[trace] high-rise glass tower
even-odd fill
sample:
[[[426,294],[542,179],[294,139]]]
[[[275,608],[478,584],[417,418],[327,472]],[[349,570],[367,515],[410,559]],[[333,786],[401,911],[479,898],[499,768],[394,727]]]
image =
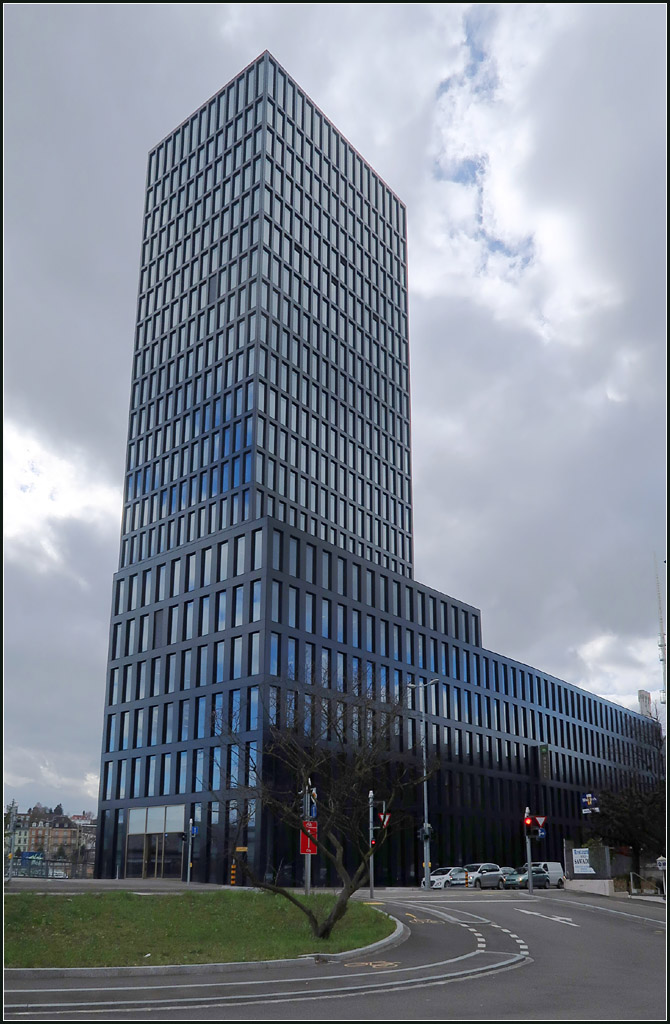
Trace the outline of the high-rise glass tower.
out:
[[[401,201],[266,51],[150,152],[148,163],[119,568],[114,583],[101,774],[98,873],[177,876],[185,870],[183,834],[192,820],[194,877],[225,881],[227,835],[244,809],[249,855],[259,867],[272,862],[276,837],[253,807],[253,770],[262,770],[263,731],[271,717],[307,730],[325,701],[344,700],[363,686],[381,701],[408,695],[400,748],[414,749],[418,734],[415,688],[425,686],[432,746],[452,767],[433,785],[452,787],[461,803],[464,779],[510,776],[525,807],[530,789],[551,784],[535,750],[541,741],[554,751],[551,770],[557,777],[567,741],[541,717],[565,714],[555,687],[572,693],[571,713],[615,734],[623,711],[530,669],[482,650],[479,611],[413,582],[405,207]],[[444,816],[445,862],[496,855],[477,848],[477,829],[465,815]],[[396,879],[414,877],[416,854],[413,835],[397,845],[389,870]],[[581,777],[574,774],[569,796],[555,798],[564,831],[579,812],[573,807]],[[502,802],[496,843],[512,842],[515,807]],[[236,724],[235,743],[225,737],[225,722]],[[614,770],[605,758],[591,773]]]

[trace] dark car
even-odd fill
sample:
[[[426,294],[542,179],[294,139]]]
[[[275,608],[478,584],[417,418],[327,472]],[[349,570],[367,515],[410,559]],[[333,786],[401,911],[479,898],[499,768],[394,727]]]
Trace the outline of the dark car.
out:
[[[518,870],[508,866],[501,866],[501,871],[503,883],[505,889],[514,888],[518,888]]]
[[[532,881],[534,889],[548,889],[551,885],[550,875],[540,867],[532,867]],[[518,882],[518,886],[510,886],[524,889],[528,889],[528,873],[527,869],[520,869],[517,876]]]

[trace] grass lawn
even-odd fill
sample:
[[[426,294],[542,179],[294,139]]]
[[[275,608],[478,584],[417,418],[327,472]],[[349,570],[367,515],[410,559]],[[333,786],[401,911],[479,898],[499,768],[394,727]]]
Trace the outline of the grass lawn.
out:
[[[282,897],[248,890],[146,895],[123,892],[62,895],[58,894],[21,893],[5,896],[5,967],[77,967],[188,964],[289,958],[316,951],[325,954],[355,949],[391,935],[395,925],[388,916],[360,902],[352,901],[328,941],[313,939],[306,917]],[[332,904],[333,895],[315,894],[310,899],[323,908]]]

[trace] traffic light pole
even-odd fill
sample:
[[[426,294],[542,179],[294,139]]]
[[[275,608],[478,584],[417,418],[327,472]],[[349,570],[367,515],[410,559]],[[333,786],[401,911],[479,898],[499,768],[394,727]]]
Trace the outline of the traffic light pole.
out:
[[[526,833],[526,854],[528,869],[528,889],[529,895],[533,896],[533,878],[532,871],[531,848],[531,842],[530,835]]]
[[[370,848],[374,851],[374,793],[371,789],[369,792],[369,842]],[[374,899],[374,852],[371,852],[369,863],[369,890],[370,900]]]
[[[528,878],[528,888],[529,896],[533,894],[532,862],[531,857],[530,822],[530,808],[526,806],[524,821],[524,833],[526,853],[526,859]]]

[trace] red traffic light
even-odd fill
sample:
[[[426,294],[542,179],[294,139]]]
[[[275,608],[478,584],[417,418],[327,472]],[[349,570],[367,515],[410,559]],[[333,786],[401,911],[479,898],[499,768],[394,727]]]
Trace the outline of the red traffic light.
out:
[[[527,827],[531,826],[533,822],[533,818],[530,816],[525,816],[524,819],[524,825]]]

